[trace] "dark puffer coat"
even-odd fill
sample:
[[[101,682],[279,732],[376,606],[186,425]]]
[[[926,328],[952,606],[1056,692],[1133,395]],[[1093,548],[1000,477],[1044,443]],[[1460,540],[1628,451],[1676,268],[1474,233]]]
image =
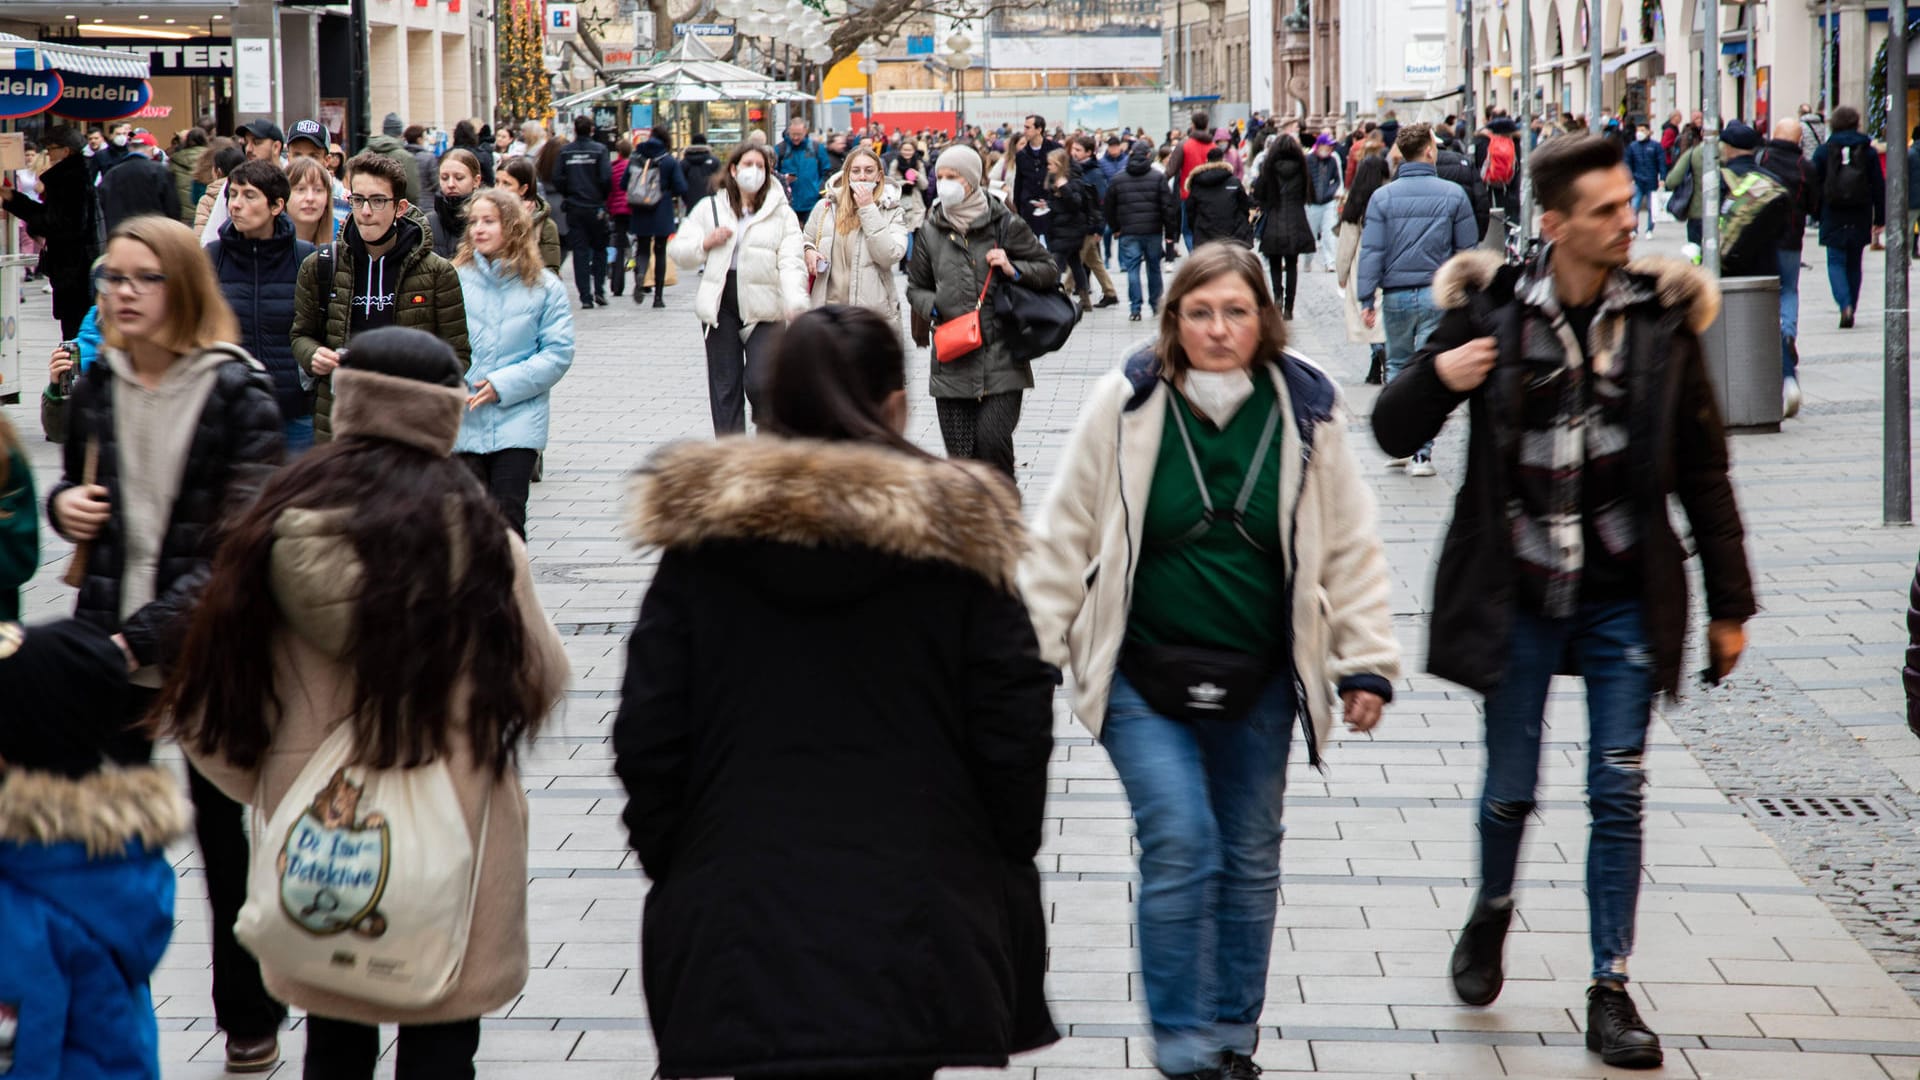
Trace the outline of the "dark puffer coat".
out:
[[[947,220],[944,206],[936,202],[916,236],[908,267],[908,300],[914,312],[933,326],[977,309],[990,269],[985,257],[994,247],[1004,247],[1020,278],[1020,285],[1007,282],[1004,274],[995,274],[990,288],[1053,289],[1060,279],[1055,261],[1024,221],[997,198],[987,195],[988,214],[962,235]],[[1033,388],[1031,364],[1014,360],[1006,346],[999,321],[992,316],[993,297],[989,294],[981,311],[982,347],[952,361],[931,363],[930,390],[933,397],[980,399],[986,395]]]
[[[0,201],[0,208],[25,220],[30,234],[45,243],[37,268],[57,287],[65,288],[85,285],[94,261],[104,252],[104,220],[86,159],[74,153],[41,174],[42,200],[37,202],[16,190]]]
[[[1051,748],[1053,669],[1044,662],[1013,578],[1026,542],[1015,491],[996,473],[976,463],[938,461],[877,446],[765,438],[679,445],[654,458],[637,484],[635,535],[666,550],[634,629],[614,739],[617,772],[630,797],[623,817],[651,885],[642,928],[643,981],[664,1077],[898,1071],[1006,1064],[1009,1055],[1057,1039],[1043,995],[1045,923],[1036,869]]]
[[[173,177],[168,166],[137,155],[104,173],[97,188],[106,230],[110,232],[120,224],[133,217],[148,214],[157,214],[176,220],[181,219],[181,208]]]
[[[1256,205],[1225,161],[1207,163],[1193,170],[1188,179],[1187,188],[1188,220],[1196,246],[1218,240],[1232,240],[1251,246],[1255,230],[1248,214]],[[1312,251],[1310,239],[1307,251]]]
[[[1856,130],[1835,132],[1814,154],[1811,163],[1822,189],[1823,199],[1820,211],[1819,242],[1824,247],[1864,247],[1870,243],[1872,228],[1884,224],[1886,199],[1884,179],[1880,157],[1868,137]],[[1865,206],[1835,206],[1831,199],[1831,189],[1843,149],[1859,155],[1869,183],[1869,204]]]
[[[1411,456],[1464,402],[1470,417],[1467,472],[1439,558],[1435,581],[1428,671],[1484,694],[1499,684],[1506,674],[1518,588],[1508,515],[1510,458],[1521,437],[1516,420],[1528,364],[1520,356],[1522,307],[1513,290],[1523,268],[1505,265],[1502,253],[1474,251],[1455,256],[1435,277],[1432,296],[1445,315],[1427,343],[1376,400],[1371,422],[1377,441],[1390,456]],[[1688,617],[1687,552],[1669,522],[1669,496],[1679,496],[1700,558],[1709,619],[1747,619],[1757,611],[1742,524],[1728,475],[1728,450],[1698,337],[1720,310],[1717,284],[1697,268],[1678,259],[1645,258],[1621,272],[1636,298],[1626,312],[1626,362],[1633,408],[1626,452],[1638,485],[1632,496],[1642,543],[1641,574],[1654,693],[1679,694]],[[1491,336],[1501,342],[1495,369],[1479,387],[1465,395],[1448,390],[1436,373],[1435,356],[1474,339]]]
[[[1105,217],[1117,236],[1163,236],[1170,242],[1177,236],[1180,206],[1165,177],[1153,169],[1153,147],[1142,139],[1134,144],[1124,170],[1111,179],[1105,202]]]
[[[629,233],[637,237],[666,237],[675,232],[675,199],[689,196],[687,182],[680,162],[659,140],[648,138],[636,146],[629,160],[627,182],[632,184],[649,162],[659,174],[662,200],[650,209],[629,203]]]
[[[209,576],[220,521],[253,500],[284,453],[281,418],[267,371],[236,354],[216,371],[214,384],[195,423],[186,463],[160,548],[154,599],[123,621],[120,617],[121,586],[126,554],[121,499],[110,499],[111,516],[90,545],[86,573],[76,601],[75,618],[124,636],[141,665],[166,664],[173,659],[184,635],[185,620]],[[78,377],[70,406],[70,434],[63,450],[63,476],[47,496],[48,519],[59,525],[52,506],[60,494],[83,481],[87,444],[98,442],[97,483],[113,492],[117,488],[120,465],[114,417],[116,374],[105,359],[86,368]]]
[[[1035,225],[1044,233],[1045,243],[1050,251],[1077,254],[1090,231],[1095,227],[1097,197],[1091,185],[1079,176],[1077,172],[1057,187],[1050,178],[1044,199],[1049,212],[1038,218]]]
[[[264,366],[273,381],[275,396],[283,421],[297,420],[312,413],[312,392],[301,387],[299,366],[294,356],[291,338],[299,268],[315,249],[313,244],[295,238],[292,220],[284,212],[276,219],[274,235],[264,242],[241,237],[231,220],[222,227],[219,238],[205,249],[226,300],[233,309],[241,330],[241,345]]]
[[[1297,256],[1316,252],[1317,246],[1305,209],[1312,196],[1312,180],[1304,158],[1270,152],[1255,186],[1254,196],[1262,212],[1263,223],[1260,230],[1260,251],[1269,257]]]

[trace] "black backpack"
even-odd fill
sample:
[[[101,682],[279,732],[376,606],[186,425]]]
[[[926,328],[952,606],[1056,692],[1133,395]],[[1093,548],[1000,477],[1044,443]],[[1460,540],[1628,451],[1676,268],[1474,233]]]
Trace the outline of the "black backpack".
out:
[[[1825,179],[1825,194],[1828,204],[1838,209],[1857,209],[1871,207],[1871,186],[1868,171],[1871,166],[1865,144],[1844,145],[1836,147],[1829,144],[1828,176]]]

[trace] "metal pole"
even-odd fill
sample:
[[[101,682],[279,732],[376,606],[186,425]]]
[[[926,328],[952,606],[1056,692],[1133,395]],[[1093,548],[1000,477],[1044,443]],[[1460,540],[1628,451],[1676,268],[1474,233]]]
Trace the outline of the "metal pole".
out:
[[[1890,0],[1886,71],[1889,100],[1887,120],[1887,206],[1885,234],[1886,288],[1884,400],[1884,454],[1883,523],[1891,525],[1911,523],[1911,475],[1908,262],[1910,238],[1907,206],[1908,174],[1906,149],[1908,144],[1907,85],[1907,0]]]
[[[1603,0],[1588,0],[1588,29],[1590,50],[1589,71],[1591,134],[1600,134],[1604,129],[1607,107],[1604,97],[1604,76],[1602,70],[1605,44]]]
[[[1822,74],[1819,113],[1823,118],[1831,107],[1831,86],[1832,62],[1831,49],[1834,30],[1832,0],[1825,0],[1822,39]]]
[[[1698,26],[1702,27],[1703,53],[1702,73],[1703,77],[1703,141],[1700,147],[1698,186],[1702,210],[1702,249],[1701,264],[1707,273],[1717,278],[1720,271],[1719,237],[1720,177],[1718,152],[1720,123],[1720,43],[1716,0],[1699,0]]]
[[[351,4],[349,16],[350,34],[352,38],[350,60],[351,118],[346,151],[350,156],[364,149],[372,123],[370,93],[368,29],[366,4]]]
[[[1532,138],[1531,124],[1534,114],[1534,94],[1532,17],[1530,0],[1521,0],[1519,6],[1521,13],[1520,67],[1521,91],[1515,104],[1519,128],[1517,147],[1516,169],[1520,193],[1519,222],[1524,249],[1524,240],[1531,237],[1533,193],[1526,167]]]
[[[1476,88],[1477,78],[1475,48],[1474,7],[1473,0],[1463,0],[1464,6],[1465,59],[1463,112],[1469,134],[1477,128],[1474,122],[1476,104]]]

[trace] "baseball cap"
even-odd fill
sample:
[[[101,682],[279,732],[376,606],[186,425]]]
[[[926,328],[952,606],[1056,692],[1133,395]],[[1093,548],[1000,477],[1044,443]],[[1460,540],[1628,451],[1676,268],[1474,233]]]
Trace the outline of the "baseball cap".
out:
[[[1329,133],[1323,132],[1315,139],[1315,146],[1320,146],[1325,145],[1329,146],[1335,143],[1334,139]]]
[[[1721,140],[1736,149],[1750,151],[1755,150],[1760,143],[1759,134],[1755,129],[1741,121],[1736,120],[1728,123],[1722,129]]]
[[[300,120],[293,124],[287,143],[305,140],[323,151],[327,151],[329,139],[327,131],[319,122],[312,120]]]
[[[1122,145],[1123,141],[1119,134],[1110,134],[1106,140],[1106,145],[1111,146]]]
[[[266,139],[283,143],[287,140],[281,128],[268,119],[262,118],[241,126],[239,130],[255,138]]]
[[[151,133],[141,131],[131,136],[129,141],[133,145],[147,147],[157,147],[157,141]]]

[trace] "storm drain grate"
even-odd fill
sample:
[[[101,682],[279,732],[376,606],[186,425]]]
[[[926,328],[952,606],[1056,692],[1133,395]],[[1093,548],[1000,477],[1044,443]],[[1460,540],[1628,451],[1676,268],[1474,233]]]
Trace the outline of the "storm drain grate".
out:
[[[1813,820],[1846,821],[1875,820],[1901,817],[1900,813],[1880,797],[1859,795],[1830,796],[1783,795],[1768,795],[1745,798],[1748,816],[1784,820]]]

